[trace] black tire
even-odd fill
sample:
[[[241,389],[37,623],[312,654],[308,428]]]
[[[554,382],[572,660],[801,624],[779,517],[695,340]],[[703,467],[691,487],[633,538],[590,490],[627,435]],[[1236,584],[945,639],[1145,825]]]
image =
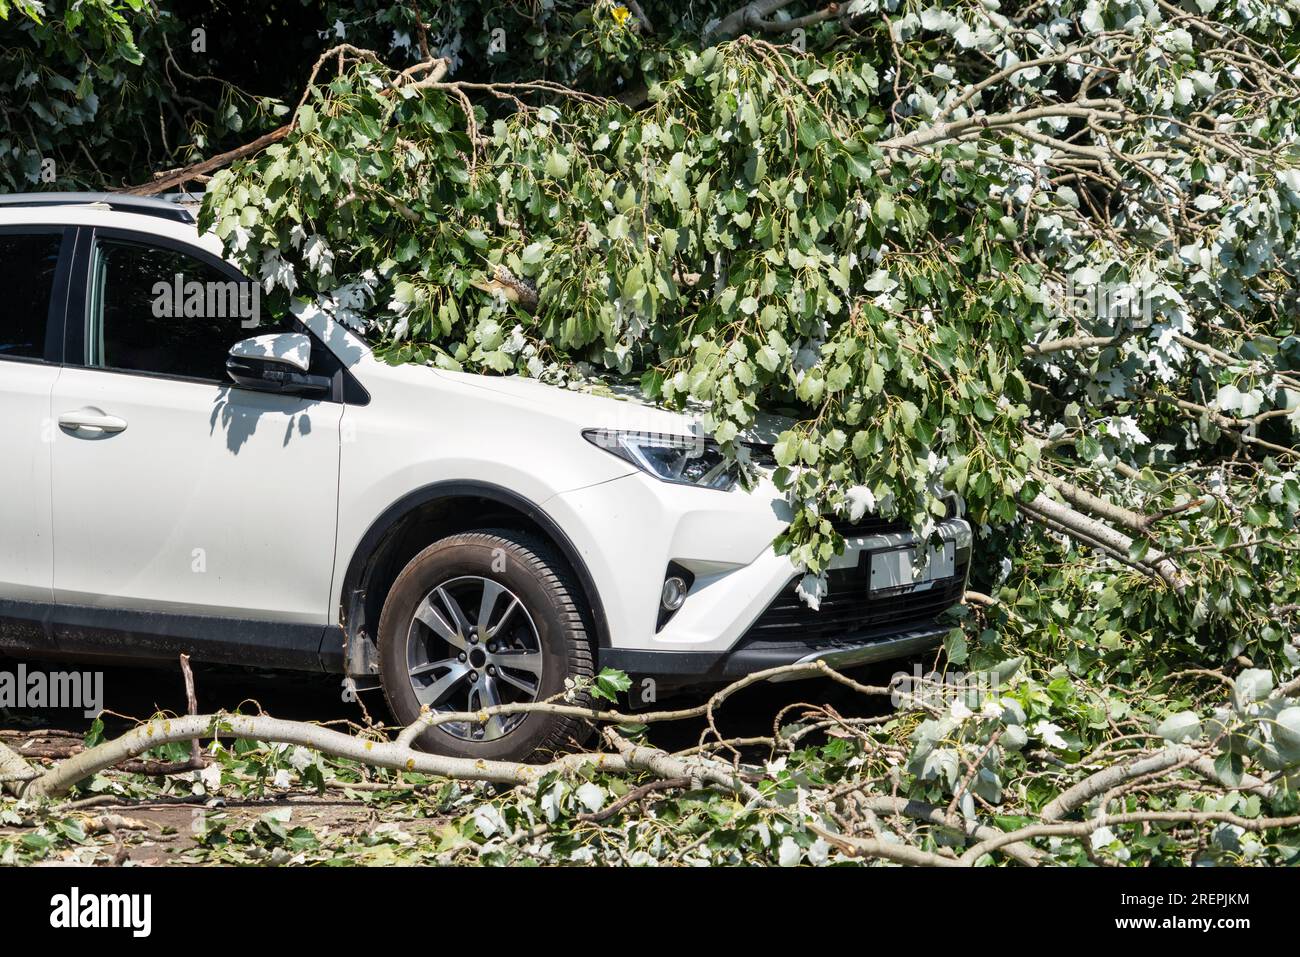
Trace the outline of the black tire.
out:
[[[379,626],[378,646],[381,682],[391,711],[402,726],[419,717],[421,706],[410,671],[408,653],[411,642],[440,640],[415,622],[416,613],[438,586],[454,587],[456,581],[487,579],[507,589],[517,598],[535,632],[542,663],[536,698],[541,701],[564,691],[566,678],[589,678],[593,673],[593,653],[579,602],[581,593],[573,583],[567,566],[547,543],[526,534],[496,528],[456,534],[435,542],[413,558],[396,579],[384,603]],[[478,759],[540,761],[582,742],[592,730],[585,720],[532,712],[494,740],[468,740],[442,727],[429,728],[417,739],[417,747],[430,752]],[[485,726],[458,726],[459,734],[483,734]],[[464,710],[452,701],[439,710]],[[588,704],[586,692],[573,703]],[[493,688],[507,687],[498,678]]]

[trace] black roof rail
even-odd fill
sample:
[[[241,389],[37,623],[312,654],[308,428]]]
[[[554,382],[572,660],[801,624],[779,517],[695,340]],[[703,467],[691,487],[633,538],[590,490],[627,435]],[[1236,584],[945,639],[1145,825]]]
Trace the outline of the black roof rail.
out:
[[[54,206],[82,206],[96,204],[105,205],[115,211],[147,215],[185,223],[196,223],[194,215],[190,210],[170,199],[103,192],[32,192],[0,195],[0,208]]]

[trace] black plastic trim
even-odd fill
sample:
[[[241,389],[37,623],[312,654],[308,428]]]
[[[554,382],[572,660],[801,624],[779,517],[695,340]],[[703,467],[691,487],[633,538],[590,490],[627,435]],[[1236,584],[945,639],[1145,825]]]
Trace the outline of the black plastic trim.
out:
[[[55,649],[46,620],[51,606],[45,603],[27,602],[0,599],[0,650],[7,652],[47,653]]]
[[[59,603],[24,602],[0,599],[0,647],[12,651],[65,655],[80,659],[129,660],[149,659],[170,660],[182,652],[198,661],[311,671],[323,671],[319,653],[322,637],[330,626],[149,611],[125,610]]]
[[[192,212],[179,204],[157,197],[145,197],[119,193],[95,192],[38,192],[0,195],[0,208],[31,208],[57,206],[82,207],[95,204],[106,205],[114,211],[156,217],[189,224],[197,222]]]
[[[678,576],[686,583],[687,596],[695,582],[695,575],[689,570],[675,561],[670,561],[665,572],[664,579],[665,584],[669,577]],[[676,614],[680,609],[670,611],[664,608],[661,601],[656,624],[656,633],[660,632],[664,627]]]
[[[584,560],[576,547],[557,523],[535,503],[508,489],[491,483],[469,480],[451,480],[429,484],[408,493],[388,507],[371,525],[354,550],[341,590],[342,602],[346,604],[354,591],[361,587],[370,562],[391,531],[412,511],[432,502],[460,498],[481,498],[503,505],[520,512],[539,526],[555,544],[578,578],[592,616],[598,647],[605,648],[610,644],[608,622],[598,590]],[[322,645],[321,654],[323,660],[332,660],[339,653]]]
[[[870,661],[884,661],[908,656],[919,645],[938,644],[950,628],[932,624],[903,622],[889,628],[855,634],[831,641],[742,643],[724,651],[689,651],[601,648],[598,658],[598,666],[622,670],[633,680],[633,689],[645,678],[653,679],[660,691],[720,685],[758,671],[790,664],[815,656],[852,656],[857,652]]]

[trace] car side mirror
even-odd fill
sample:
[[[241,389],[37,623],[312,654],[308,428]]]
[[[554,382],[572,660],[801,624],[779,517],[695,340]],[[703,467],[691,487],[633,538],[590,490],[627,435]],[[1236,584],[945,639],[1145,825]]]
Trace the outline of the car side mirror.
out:
[[[302,395],[320,395],[329,392],[333,382],[329,377],[310,375],[311,355],[311,338],[302,333],[282,333],[257,336],[237,342],[230,350],[226,365],[227,373],[236,384],[248,389],[279,394]]]

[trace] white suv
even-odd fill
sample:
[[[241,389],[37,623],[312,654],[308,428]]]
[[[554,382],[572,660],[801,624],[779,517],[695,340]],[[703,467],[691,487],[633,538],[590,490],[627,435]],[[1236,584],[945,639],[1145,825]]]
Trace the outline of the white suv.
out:
[[[517,377],[490,377],[387,364],[331,317],[307,306],[273,321],[247,311],[255,286],[224,260],[217,239],[199,233],[189,209],[169,201],[100,194],[32,194],[0,197],[0,535],[0,650],[89,659],[165,659],[186,651],[198,660],[340,673],[349,687],[382,687],[399,722],[411,722],[423,708],[460,711],[551,697],[603,666],[632,676],[629,704],[642,707],[670,690],[715,684],[771,665],[822,658],[840,667],[902,656],[934,645],[945,629],[935,622],[964,592],[971,530],[961,519],[949,518],[922,562],[907,525],[874,517],[842,528],[849,548],[835,560],[820,610],[810,610],[795,592],[800,573],[771,543],[788,522],[783,496],[767,480],[744,489],[691,418],[631,402],[567,391]],[[464,756],[520,759],[562,747],[581,732],[576,722],[533,713],[430,729],[422,746]]]

